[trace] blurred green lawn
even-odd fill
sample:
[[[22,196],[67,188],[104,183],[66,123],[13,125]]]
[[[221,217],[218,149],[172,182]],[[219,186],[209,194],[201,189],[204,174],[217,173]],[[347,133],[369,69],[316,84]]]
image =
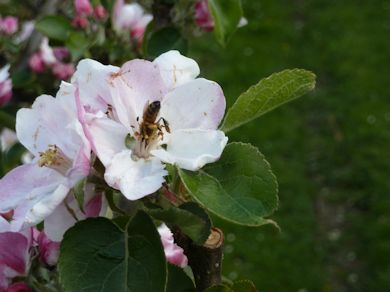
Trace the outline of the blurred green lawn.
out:
[[[287,68],[300,67],[314,71],[319,78],[316,91],[230,133],[230,141],[241,140],[255,144],[266,156],[271,163],[280,183],[280,207],[273,217],[283,229],[280,233],[270,226],[259,228],[243,228],[216,221],[226,232],[224,274],[232,279],[248,278],[254,280],[261,291],[390,291],[390,75],[390,1],[378,0],[363,1],[353,0],[246,0],[243,7],[250,24],[239,30],[224,51],[210,38],[200,42],[193,42],[191,56],[200,61],[203,76],[219,82],[223,87],[230,106],[243,90],[272,73]]]

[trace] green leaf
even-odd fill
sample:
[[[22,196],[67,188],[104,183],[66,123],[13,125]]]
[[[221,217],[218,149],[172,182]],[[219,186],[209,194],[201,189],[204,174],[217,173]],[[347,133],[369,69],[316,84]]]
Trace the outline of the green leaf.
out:
[[[123,230],[106,218],[91,218],[79,222],[73,227],[67,231],[61,244],[59,264],[60,281],[65,291],[70,292],[82,291],[86,292],[101,291],[109,292],[146,291],[165,291],[167,268],[163,248],[161,244],[160,237],[151,219],[144,212],[139,212],[128,222]]]
[[[292,69],[273,74],[267,78],[263,79],[257,84],[251,87],[245,92],[241,94],[233,105],[228,111],[221,128],[225,133],[253,120],[283,104],[301,96],[314,89],[316,76],[312,72],[301,69]]]
[[[186,39],[181,35],[180,31],[173,27],[166,27],[157,31],[150,33],[149,37],[148,37],[146,49],[146,53],[149,57],[154,58],[170,50],[177,50],[181,52],[181,53],[185,55],[188,47],[188,43]]]
[[[196,244],[202,245],[207,239],[210,234],[211,222],[209,217],[205,210],[196,203],[191,202],[183,204],[178,208],[172,207],[168,209],[164,209],[158,208],[148,209],[147,212],[156,219],[163,221],[167,224],[173,226],[178,226],[181,230],[184,233],[192,239]]]
[[[75,61],[82,57],[84,54],[88,49],[90,45],[90,42],[86,36],[83,32],[79,32],[73,31],[75,32],[70,32],[68,37],[66,40],[66,46],[70,51],[72,58],[73,61]]]
[[[85,178],[81,180],[74,186],[73,190],[74,196],[77,202],[80,209],[81,210],[84,212],[84,206],[85,192],[85,188],[87,180],[86,178]]]
[[[49,15],[44,17],[37,21],[35,25],[35,29],[36,29],[45,35],[52,39],[58,40],[61,41],[65,41],[67,38],[69,33],[72,29],[72,25],[68,19],[62,16],[58,15]]]
[[[214,33],[217,40],[224,47],[233,34],[237,29],[240,20],[243,15],[241,4],[241,0],[209,0],[208,3],[209,9],[213,18],[214,22]]]
[[[253,282],[248,280],[241,280],[233,283],[232,287],[231,287],[234,292],[258,292],[258,290],[255,286]]]
[[[9,171],[14,168],[21,164],[21,158],[23,154],[27,151],[25,147],[21,144],[20,143],[16,143],[7,151],[3,155],[3,161],[4,171]]]
[[[219,161],[213,164],[208,165],[202,171],[194,172],[180,170],[179,173],[186,188],[195,199],[208,210],[222,218],[237,224],[252,226],[258,226],[269,223],[275,223],[271,220],[263,218],[270,215],[277,207],[278,203],[278,199],[277,195],[278,189],[276,178],[272,172],[269,164],[261,153],[253,146],[249,144],[239,143],[230,143],[226,147]]]
[[[14,89],[18,88],[22,88],[27,87],[34,82],[34,75],[28,70],[19,70],[15,72],[13,72],[12,77],[12,85]]]
[[[13,130],[15,129],[15,125],[16,121],[15,117],[6,112],[2,110],[0,110],[0,128],[5,127],[10,129]]]
[[[195,292],[194,282],[190,279],[183,269],[174,265],[170,264],[168,264],[168,281],[167,285],[166,292]]]

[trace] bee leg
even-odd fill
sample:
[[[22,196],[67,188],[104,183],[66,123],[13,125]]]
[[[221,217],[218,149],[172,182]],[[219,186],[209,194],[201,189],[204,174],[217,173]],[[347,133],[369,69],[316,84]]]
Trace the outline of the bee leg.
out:
[[[160,117],[157,121],[156,123],[159,124],[162,120],[163,125],[161,126],[164,127],[167,132],[170,133],[170,129],[168,121],[166,120],[162,117]]]
[[[158,134],[159,137],[160,135],[162,141],[164,138],[164,133],[160,130],[162,129],[159,129]]]

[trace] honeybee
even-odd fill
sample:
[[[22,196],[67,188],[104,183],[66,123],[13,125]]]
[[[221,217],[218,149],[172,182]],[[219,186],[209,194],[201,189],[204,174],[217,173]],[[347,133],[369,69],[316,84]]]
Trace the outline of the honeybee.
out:
[[[168,122],[162,117],[161,117],[156,121],[158,115],[161,107],[160,101],[155,101],[151,103],[147,103],[144,109],[142,122],[139,126],[139,132],[136,132],[135,135],[137,137],[141,140],[141,142],[145,143],[145,149],[150,142],[159,136],[163,139],[163,133],[162,129],[164,128],[170,134],[170,130]],[[137,117],[137,122],[139,121],[139,117]]]

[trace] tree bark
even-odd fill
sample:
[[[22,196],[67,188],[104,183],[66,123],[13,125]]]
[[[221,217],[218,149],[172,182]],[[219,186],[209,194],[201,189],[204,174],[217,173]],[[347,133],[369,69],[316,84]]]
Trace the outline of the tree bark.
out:
[[[222,230],[215,228],[211,228],[211,234],[203,246],[196,245],[190,238],[177,229],[173,231],[175,240],[178,245],[183,248],[188,259],[188,263],[193,272],[197,291],[204,291],[210,287],[221,283],[222,261],[223,255],[222,248],[223,250],[224,236]]]

